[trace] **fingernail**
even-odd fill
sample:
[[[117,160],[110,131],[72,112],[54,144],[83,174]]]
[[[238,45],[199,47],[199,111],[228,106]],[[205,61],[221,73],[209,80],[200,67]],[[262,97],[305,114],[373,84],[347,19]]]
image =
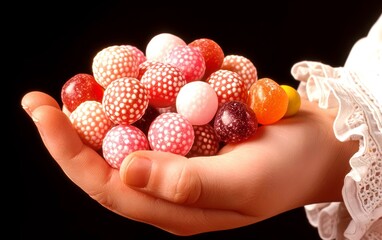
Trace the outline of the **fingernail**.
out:
[[[144,157],[138,156],[134,156],[130,161],[127,166],[126,169],[124,176],[124,180],[125,184],[135,187],[140,188],[144,188],[148,183],[150,176],[151,172],[152,162],[150,159]]]
[[[29,106],[26,105],[22,103],[23,104],[21,104],[23,109],[25,110],[28,115],[31,115],[31,111],[29,107]]]

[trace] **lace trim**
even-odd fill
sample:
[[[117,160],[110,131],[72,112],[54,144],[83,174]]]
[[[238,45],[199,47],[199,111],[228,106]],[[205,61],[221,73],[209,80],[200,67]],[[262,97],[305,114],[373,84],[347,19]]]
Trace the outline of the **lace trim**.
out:
[[[337,203],[315,204],[305,206],[309,222],[318,228],[320,235],[323,239],[343,238],[352,239],[378,239],[382,231],[381,227],[376,230],[372,226],[377,223],[381,226],[382,218],[382,136],[382,106],[367,90],[357,75],[343,68],[335,68],[316,62],[305,61],[295,64],[292,68],[292,75],[301,82],[298,89],[301,95],[306,97],[311,101],[317,101],[321,108],[339,107],[339,111],[332,128],[340,141],[359,140],[359,150],[349,161],[352,169],[345,178],[343,193],[344,203]],[[341,206],[346,206],[348,218],[340,211]],[[339,226],[346,225],[343,229]]]

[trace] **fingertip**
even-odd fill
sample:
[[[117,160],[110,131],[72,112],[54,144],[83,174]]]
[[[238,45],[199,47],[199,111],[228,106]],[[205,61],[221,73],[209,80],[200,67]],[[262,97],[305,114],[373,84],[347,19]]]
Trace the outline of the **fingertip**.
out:
[[[152,165],[152,162],[150,158],[137,154],[132,153],[128,156],[125,159],[122,163],[120,167],[120,176],[123,183],[132,187],[140,188],[144,188],[148,184],[150,177]]]
[[[37,108],[40,106],[47,105],[52,106],[59,109],[60,107],[58,103],[54,98],[47,94],[39,91],[32,91],[27,93],[23,96],[21,100],[21,104],[22,108],[26,111],[28,115],[32,117],[32,112]]]

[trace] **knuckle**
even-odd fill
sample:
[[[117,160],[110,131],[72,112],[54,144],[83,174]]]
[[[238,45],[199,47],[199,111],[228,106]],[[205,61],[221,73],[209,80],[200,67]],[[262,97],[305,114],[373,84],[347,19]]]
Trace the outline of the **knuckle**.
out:
[[[196,203],[199,199],[201,195],[202,186],[200,177],[199,176],[196,171],[194,171],[189,167],[190,166],[185,164],[183,167],[178,179],[177,183],[175,187],[175,191],[173,196],[173,200],[175,203],[186,204],[192,204]]]

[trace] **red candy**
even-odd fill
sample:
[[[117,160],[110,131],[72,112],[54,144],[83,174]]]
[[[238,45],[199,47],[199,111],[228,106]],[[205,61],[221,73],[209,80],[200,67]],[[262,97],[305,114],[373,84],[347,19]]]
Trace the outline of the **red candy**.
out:
[[[196,48],[200,51],[204,58],[205,64],[205,72],[201,80],[206,80],[210,75],[212,73],[220,69],[222,65],[224,58],[224,53],[220,45],[211,39],[207,38],[198,38],[200,39],[195,39],[195,40],[188,44],[188,46]]]
[[[213,87],[216,92],[218,99],[219,105],[229,101],[239,101],[246,102],[247,96],[247,90],[245,85],[240,76],[235,72],[228,70],[221,69],[211,74],[207,80],[208,83]]]
[[[124,77],[115,80],[109,84],[105,91],[102,103],[104,111],[111,121],[116,124],[131,124],[135,122],[141,118],[144,114],[149,102],[145,89],[138,79],[130,77]]]
[[[144,87],[146,89],[150,105],[160,108],[168,107],[174,105],[176,100],[177,95],[180,90],[186,83],[186,81],[180,69],[169,64],[162,63],[158,63],[153,66],[149,67],[142,76],[140,81]]]
[[[152,150],[159,151],[169,152],[185,156],[190,150],[193,144],[195,135],[192,124],[185,118],[181,115],[177,113],[173,112],[167,112],[159,115],[152,123],[149,129],[148,136],[149,143]]]
[[[76,109],[78,105],[85,101],[89,100],[93,100],[101,102],[103,97],[104,89],[101,85],[98,84],[92,75],[84,73],[80,73],[75,75],[65,82],[61,90],[61,99],[64,105],[70,113],[71,112]]]

